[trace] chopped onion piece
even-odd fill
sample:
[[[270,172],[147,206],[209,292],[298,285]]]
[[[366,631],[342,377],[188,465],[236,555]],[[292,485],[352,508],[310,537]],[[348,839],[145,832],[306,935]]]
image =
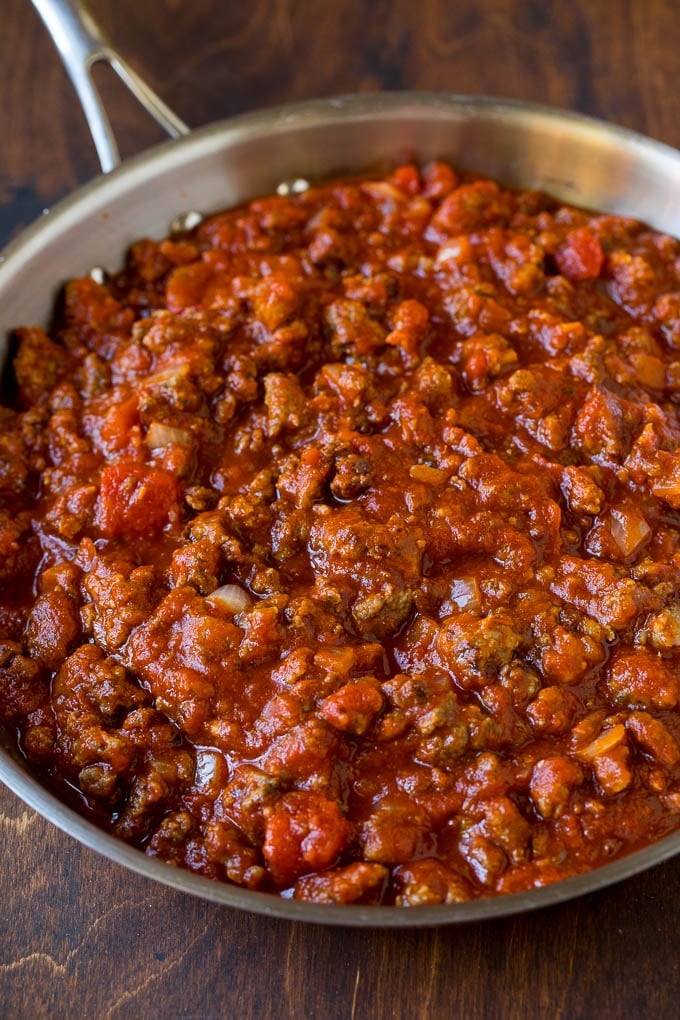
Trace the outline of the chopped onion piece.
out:
[[[199,786],[208,784],[213,777],[216,770],[216,762],[214,752],[198,749],[196,753],[195,781]]]
[[[407,197],[403,191],[386,181],[377,181],[373,182],[366,182],[361,185],[361,190],[368,194],[377,201],[386,201],[391,204],[395,203],[400,204],[405,202]]]
[[[221,753],[213,749],[203,748],[196,748],[194,786],[201,793],[216,796],[220,789],[220,783],[224,782],[227,765]]]
[[[471,244],[468,238],[464,235],[450,239],[443,245],[438,250],[435,257],[435,265],[438,266],[448,261],[461,262],[470,258],[472,250]]]
[[[575,756],[580,760],[586,762],[591,762],[599,756],[609,752],[626,741],[626,730],[624,724],[617,724],[602,731],[598,737],[585,747],[576,751]]]
[[[241,612],[252,604],[252,600],[249,594],[242,588],[236,585],[230,584],[226,584],[217,589],[208,596],[209,600],[216,602],[221,606],[230,612],[235,613]]]
[[[651,529],[642,513],[630,507],[612,509],[610,529],[612,537],[616,543],[624,557],[628,557],[634,554],[650,536]]]
[[[190,374],[190,366],[185,362],[171,363],[148,376],[144,380],[145,387],[164,386],[171,386],[179,384],[182,381]]]
[[[481,602],[479,586],[477,580],[473,577],[462,577],[452,582],[450,599],[457,605],[459,609],[476,610],[480,608]]]
[[[153,422],[149,427],[145,440],[146,445],[151,449],[160,449],[172,444],[189,445],[191,441],[191,434],[186,430],[169,426],[158,422]]]
[[[655,455],[660,469],[660,474],[652,478],[650,484],[651,490],[656,497],[663,500],[675,509],[680,509],[680,451],[660,451]]]

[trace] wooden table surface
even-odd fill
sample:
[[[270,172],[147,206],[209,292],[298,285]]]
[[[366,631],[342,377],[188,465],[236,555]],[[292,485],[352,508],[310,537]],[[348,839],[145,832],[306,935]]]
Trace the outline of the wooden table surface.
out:
[[[582,1018],[677,1017],[680,992],[680,858],[609,889],[568,904],[501,921],[405,932],[321,928],[250,916],[171,892],[104,860],[51,827],[3,788],[0,792],[0,1018],[122,1017],[364,1018]],[[363,90],[413,88],[497,94],[569,107],[623,124],[680,147],[680,5],[674,0],[343,0],[252,0],[244,4],[217,0],[91,0],[92,9],[123,52],[186,121],[195,125],[243,110],[306,97]],[[96,158],[70,84],[28,0],[0,0],[0,244],[97,171]],[[108,78],[104,86],[125,154],[157,141],[158,131]]]

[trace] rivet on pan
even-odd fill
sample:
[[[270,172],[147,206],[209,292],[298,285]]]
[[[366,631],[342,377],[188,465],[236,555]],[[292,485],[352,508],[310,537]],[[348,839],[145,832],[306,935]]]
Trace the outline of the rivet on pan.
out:
[[[170,234],[173,235],[185,233],[192,230],[201,223],[204,217],[201,213],[195,210],[192,210],[178,215],[170,224]]]
[[[96,266],[91,269],[89,273],[89,277],[97,284],[102,285],[105,283],[107,275],[106,270],[99,266]]]
[[[302,178],[296,178],[281,182],[276,189],[277,194],[281,196],[287,196],[293,194],[300,194],[309,189],[310,185],[306,179]]]

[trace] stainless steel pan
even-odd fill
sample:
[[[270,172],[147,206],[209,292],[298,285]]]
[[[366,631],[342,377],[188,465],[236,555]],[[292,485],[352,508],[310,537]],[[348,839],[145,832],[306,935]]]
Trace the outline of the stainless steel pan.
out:
[[[0,359],[6,355],[8,331],[20,324],[48,321],[54,291],[66,278],[87,273],[94,265],[117,267],[127,246],[142,234],[164,237],[174,216],[188,209],[215,210],[273,190],[279,182],[296,177],[316,178],[414,159],[443,157],[516,186],[544,189],[571,203],[634,216],[667,233],[680,236],[680,153],[634,133],[568,112],[483,97],[407,93],[352,96],[296,104],[237,117],[191,133],[121,59],[77,0],[33,0],[56,41],[85,109],[105,172],[119,163],[115,142],[89,73],[96,60],[108,60],[146,108],[178,139],[154,148],[80,189],[20,236],[0,257]],[[264,914],[320,923],[383,927],[404,927],[453,923],[502,916],[570,899],[637,873],[680,852],[680,832],[630,856],[588,874],[529,892],[459,905],[409,909],[351,906],[324,906],[291,901],[214,882],[151,859],[101,831],[58,801],[31,776],[9,737],[0,738],[0,778],[30,806],[67,833],[116,862],[180,890],[227,905]]]

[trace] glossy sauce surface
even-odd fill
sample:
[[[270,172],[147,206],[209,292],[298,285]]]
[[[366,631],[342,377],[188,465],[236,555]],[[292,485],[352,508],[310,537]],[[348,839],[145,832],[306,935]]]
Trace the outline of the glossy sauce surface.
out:
[[[434,164],[400,168],[386,178],[324,185],[213,216],[188,235],[134,245],[124,269],[102,285],[88,279],[69,282],[54,330],[20,329],[14,406],[0,413],[0,714],[17,729],[27,758],[112,832],[164,859],[221,880],[322,902],[439,903],[516,891],[582,872],[659,837],[680,824],[678,529],[680,498],[677,397],[680,387],[680,246],[632,221],[564,208],[542,195],[512,192]]]

